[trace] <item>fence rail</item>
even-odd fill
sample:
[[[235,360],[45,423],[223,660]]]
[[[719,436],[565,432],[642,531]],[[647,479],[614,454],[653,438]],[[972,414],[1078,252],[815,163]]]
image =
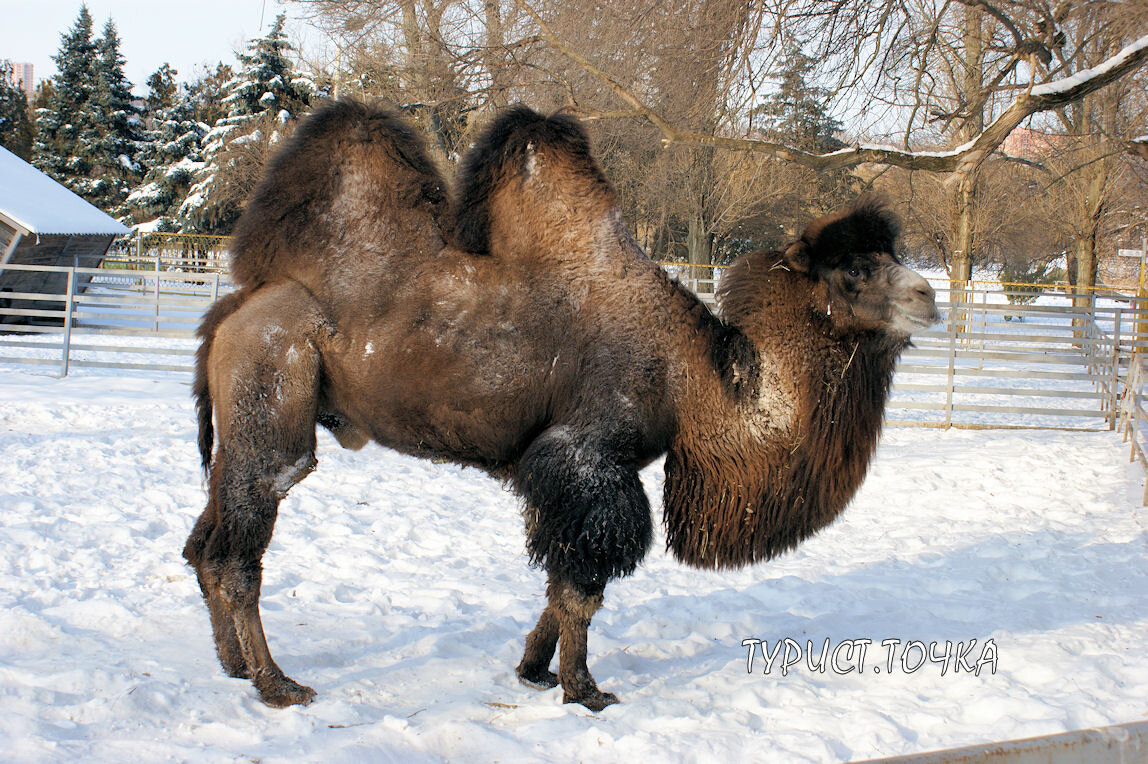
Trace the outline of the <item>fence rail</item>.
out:
[[[157,270],[109,270],[96,268],[50,267],[7,264],[3,270],[61,273],[67,276],[63,293],[4,292],[0,304],[0,362],[57,366],[62,377],[73,367],[137,369],[164,371],[190,371],[194,352],[193,334],[204,312],[229,286],[219,273],[188,273]]]
[[[1126,414],[1126,390],[1143,376],[1134,362],[1148,343],[1142,328],[1148,324],[1148,307],[1137,296],[1097,291],[1085,296],[1044,293],[1037,302],[1012,303],[1009,290],[977,288],[952,289],[947,281],[935,283],[945,323],[914,337],[914,345],[905,351],[895,375],[887,420],[892,425],[939,427],[1056,427],[1078,429],[1114,429]],[[131,268],[46,268],[8,264],[8,269],[54,271],[68,275],[64,294],[4,292],[0,307],[0,363],[57,364],[62,375],[72,366],[104,368],[191,370],[194,331],[204,311],[231,286],[219,272],[165,271],[161,263],[136,261]],[[712,292],[713,278],[699,286]],[[1032,290],[1016,290],[1027,297]]]

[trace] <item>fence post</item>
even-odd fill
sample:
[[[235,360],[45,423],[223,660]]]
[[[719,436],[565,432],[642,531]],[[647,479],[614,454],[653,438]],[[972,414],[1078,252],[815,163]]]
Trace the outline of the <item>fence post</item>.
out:
[[[950,294],[950,306],[948,331],[949,337],[949,347],[947,373],[947,384],[944,425],[947,430],[952,425],[953,403],[955,388],[955,361],[957,349],[957,316],[956,303]]]
[[[69,268],[67,276],[67,285],[66,290],[64,328],[62,347],[61,376],[66,377],[69,370],[70,341],[72,326],[72,316],[73,312],[76,275],[75,268]]]
[[[154,290],[155,306],[155,310],[154,331],[159,332],[160,304],[160,259],[158,255],[155,258],[155,286]]]
[[[1112,343],[1109,400],[1109,430],[1115,429],[1119,381],[1120,357],[1120,348],[1122,325],[1122,308],[1116,306],[1114,314],[1114,323]],[[1093,304],[1095,306],[1095,294]]]
[[[216,272],[212,274],[213,279],[211,293],[211,301],[213,305],[218,300],[219,288],[220,274]]]

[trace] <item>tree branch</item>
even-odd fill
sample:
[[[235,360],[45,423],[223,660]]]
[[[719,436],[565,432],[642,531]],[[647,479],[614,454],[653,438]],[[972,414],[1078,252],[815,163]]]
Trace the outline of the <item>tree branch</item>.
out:
[[[846,168],[866,163],[887,164],[909,169],[951,174],[946,183],[956,183],[977,169],[989,155],[995,152],[1011,132],[1032,114],[1059,108],[1079,100],[1128,74],[1148,62],[1148,35],[1144,35],[1099,65],[1069,77],[1034,86],[1018,96],[1006,110],[973,140],[950,151],[918,152],[887,146],[860,144],[826,154],[816,154],[775,142],[750,138],[734,138],[679,129],[643,102],[623,85],[588,59],[566,45],[526,0],[514,1],[538,25],[542,38],[557,51],[600,80],[637,115],[643,117],[661,132],[663,144],[687,144],[766,154],[815,170],[824,171]],[[989,8],[985,3],[967,0],[966,4]]]

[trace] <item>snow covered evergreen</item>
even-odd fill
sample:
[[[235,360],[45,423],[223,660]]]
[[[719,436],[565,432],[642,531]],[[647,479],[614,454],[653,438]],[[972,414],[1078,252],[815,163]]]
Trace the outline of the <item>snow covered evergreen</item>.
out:
[[[58,70],[47,106],[36,111],[36,139],[33,146],[33,165],[108,213],[116,214],[141,171],[134,160],[141,137],[139,113],[132,104],[131,84],[123,74],[124,61],[119,51],[120,41],[113,22],[109,18],[99,39],[92,38],[92,17],[84,4],[74,25],[63,37],[59,54],[54,57]]]
[[[293,51],[284,31],[285,15],[280,14],[266,36],[249,42],[247,52],[238,56],[241,68],[237,75],[226,83],[221,103],[227,110],[226,115],[217,120],[207,136],[204,153],[205,165],[196,176],[196,182],[179,211],[180,228],[186,233],[229,234],[240,213],[242,204],[256,180],[267,150],[275,144],[296,119],[308,110],[316,91],[313,81],[295,73],[288,55]]]
[[[30,159],[32,143],[32,129],[25,94],[16,84],[8,82],[14,67],[7,61],[0,61],[0,145],[25,160]]]
[[[140,185],[134,189],[125,202],[127,223],[150,223],[153,230],[171,232],[179,230],[175,217],[191,186],[195,174],[204,168],[203,155],[204,138],[210,128],[196,118],[197,105],[192,91],[185,86],[178,86],[171,92],[164,92],[163,82],[157,79],[147,102],[156,105],[148,119],[148,129],[137,158],[140,165],[148,169]],[[177,73],[165,65],[171,75]]]
[[[53,78],[53,89],[47,106],[37,110],[35,122],[36,136],[33,147],[33,165],[82,196],[91,168],[91,153],[99,139],[97,115],[90,108],[96,85],[97,48],[92,38],[92,19],[86,5],[82,5],[76,21],[72,28],[62,36],[60,50],[54,58],[59,73]]]
[[[109,19],[98,42],[98,58],[96,64],[96,90],[92,99],[92,105],[100,117],[101,135],[95,147],[90,193],[84,196],[100,207],[114,214],[123,214],[123,202],[142,173],[134,158],[139,150],[143,135],[139,110],[133,103],[131,84],[126,78],[123,71],[124,60],[119,51],[120,42],[113,22]]]

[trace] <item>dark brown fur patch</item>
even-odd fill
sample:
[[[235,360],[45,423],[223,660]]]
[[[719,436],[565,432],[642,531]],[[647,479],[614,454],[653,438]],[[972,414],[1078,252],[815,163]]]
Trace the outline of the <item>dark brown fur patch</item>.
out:
[[[815,221],[804,230],[799,240],[786,251],[792,257],[796,251],[807,260],[809,269],[830,269],[838,267],[849,254],[861,252],[881,252],[895,254],[896,241],[899,234],[899,224],[880,197],[868,197],[838,212]]]
[[[326,105],[307,117],[271,160],[237,224],[232,241],[231,277],[241,285],[255,287],[271,278],[313,267],[309,261],[332,237],[324,221],[351,162],[363,165],[364,154],[372,156],[374,169],[391,188],[390,201],[395,209],[379,211],[390,214],[400,209],[420,209],[443,229],[450,227],[446,185],[426,151],[423,140],[395,108],[382,104],[370,106],[351,100],[342,100]]]

